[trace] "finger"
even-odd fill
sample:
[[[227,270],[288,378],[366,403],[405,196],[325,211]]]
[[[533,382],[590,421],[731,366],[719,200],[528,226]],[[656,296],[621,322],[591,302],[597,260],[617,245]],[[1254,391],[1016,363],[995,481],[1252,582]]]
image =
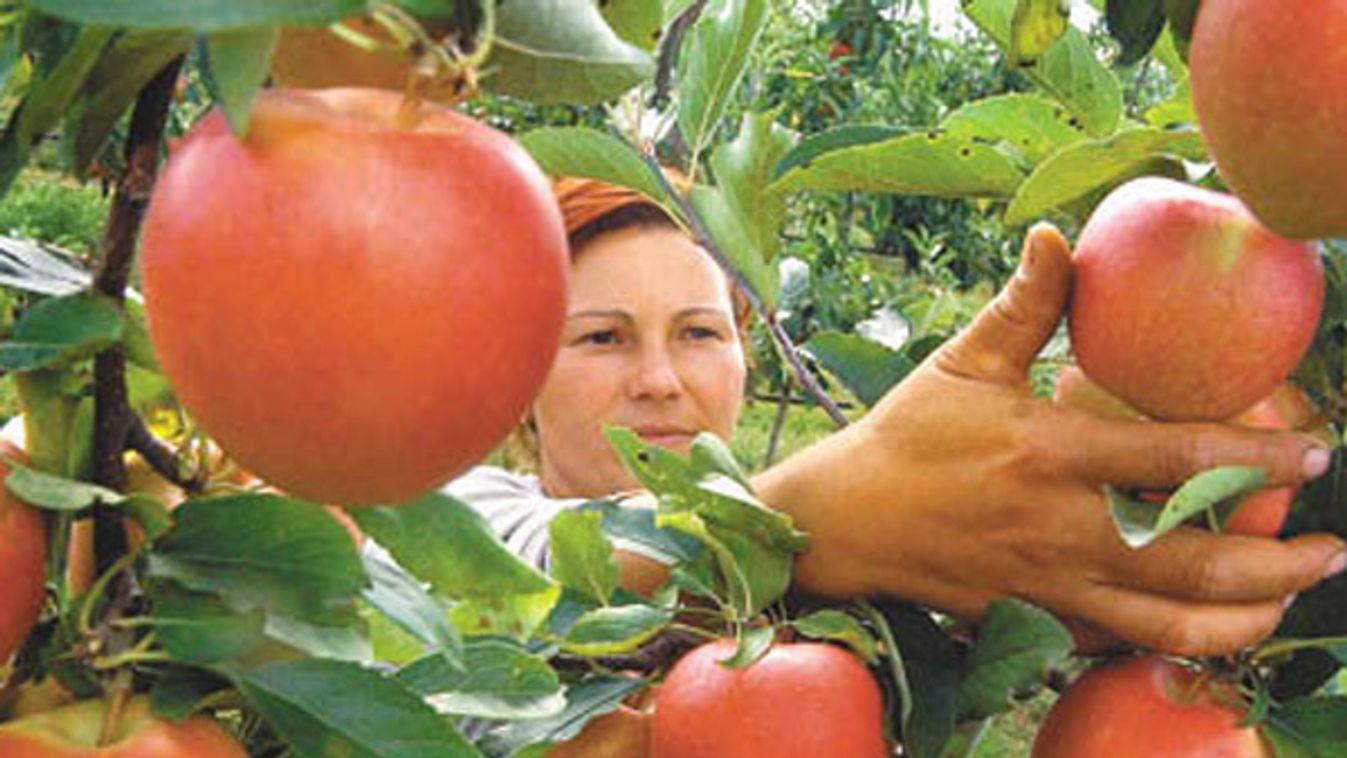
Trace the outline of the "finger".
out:
[[[1342,541],[1328,535],[1308,535],[1283,542],[1274,539],[1233,535],[1219,535],[1195,529],[1177,529],[1141,550],[1128,551],[1113,558],[1110,574],[1113,583],[1131,589],[1181,600],[1223,603],[1279,602],[1322,581],[1338,567],[1334,563],[1340,556],[1347,557]]]
[[[1065,438],[1073,442],[1062,451],[1072,474],[1088,482],[1141,487],[1165,487],[1177,485],[1196,474],[1218,466],[1252,466],[1266,470],[1269,486],[1294,485],[1326,473],[1331,455],[1315,439],[1292,433],[1242,429],[1226,425],[1207,423],[1168,423],[1107,419],[1087,413],[1063,409],[1057,423]]]
[[[1128,589],[1102,587],[1083,598],[1078,612],[1089,622],[1105,629],[1133,645],[1174,655],[1192,657],[1226,655],[1254,645],[1270,636],[1276,629],[1284,612],[1284,601],[1241,604],[1192,604],[1166,597],[1149,595]]]
[[[958,375],[1010,384],[1020,384],[1026,380],[1029,366],[1056,329],[1064,310],[1071,283],[1070,248],[1064,237],[1052,225],[1038,224],[1031,229],[1025,239],[1019,267],[1009,283],[967,329],[943,347],[936,360],[942,368]]]

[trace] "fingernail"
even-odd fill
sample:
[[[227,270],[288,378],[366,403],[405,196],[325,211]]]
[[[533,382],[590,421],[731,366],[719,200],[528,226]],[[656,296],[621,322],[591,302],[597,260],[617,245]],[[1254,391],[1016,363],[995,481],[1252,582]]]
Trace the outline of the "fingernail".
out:
[[[1293,593],[1285,598],[1282,608],[1284,611],[1288,609],[1293,605],[1297,598],[1297,594]]]
[[[1347,568],[1347,552],[1339,552],[1331,559],[1326,566],[1324,574],[1324,579],[1331,579],[1343,573]]]
[[[1304,456],[1302,463],[1302,476],[1307,479],[1314,479],[1320,477],[1328,471],[1331,463],[1331,453],[1325,448],[1311,448]]]

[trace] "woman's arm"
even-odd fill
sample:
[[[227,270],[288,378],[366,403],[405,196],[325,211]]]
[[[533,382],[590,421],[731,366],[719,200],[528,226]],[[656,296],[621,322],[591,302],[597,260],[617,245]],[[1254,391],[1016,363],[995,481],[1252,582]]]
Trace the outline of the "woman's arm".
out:
[[[1067,243],[1055,229],[1041,225],[1030,231],[1016,277],[971,327],[936,352],[857,423],[755,477],[754,486],[762,500],[793,516],[798,527],[812,534],[812,548],[797,560],[796,581],[806,589],[836,596],[893,593],[975,620],[995,597],[1015,596],[1101,627],[1132,643],[1182,654],[1209,654],[1235,650],[1272,633],[1289,599],[1347,562],[1343,542],[1326,534],[1284,541],[1179,529],[1142,550],[1128,549],[1118,537],[1101,492],[1103,483],[1157,487],[1172,485],[1216,464],[1266,467],[1271,484],[1293,484],[1324,473],[1329,457],[1314,441],[1295,434],[1243,430],[1217,424],[1176,424],[1108,420],[1032,397],[1028,382],[1028,366],[1058,326],[1069,294],[1072,270]]]

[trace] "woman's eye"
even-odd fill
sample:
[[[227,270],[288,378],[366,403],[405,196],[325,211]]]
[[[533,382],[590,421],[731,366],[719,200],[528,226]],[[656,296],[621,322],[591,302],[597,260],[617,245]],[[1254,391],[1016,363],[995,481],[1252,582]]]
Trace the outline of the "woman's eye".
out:
[[[615,330],[600,330],[584,334],[581,338],[582,343],[602,346],[613,345],[619,343],[619,336]]]
[[[707,327],[691,326],[686,329],[685,333],[688,338],[695,340],[716,340],[720,339],[720,332],[715,329]]]

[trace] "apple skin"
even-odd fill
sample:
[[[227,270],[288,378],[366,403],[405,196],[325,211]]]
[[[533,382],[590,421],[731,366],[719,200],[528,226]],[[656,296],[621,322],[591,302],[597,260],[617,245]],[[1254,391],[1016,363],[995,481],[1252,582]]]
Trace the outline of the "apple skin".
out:
[[[1264,0],[1203,0],[1195,23],[1190,52],[1192,96],[1202,135],[1223,179],[1267,226],[1286,237],[1304,239],[1347,236],[1347,67],[1341,58],[1347,47],[1347,5],[1339,0],[1297,0],[1293,2],[1268,2]]]
[[[47,536],[43,518],[39,510],[13,496],[1,483],[10,473],[10,467],[0,459],[0,578],[0,649],[0,669],[4,666],[23,643],[40,615],[45,597],[45,566]],[[0,441],[0,455],[24,461],[24,454],[10,443]]]
[[[855,656],[835,646],[818,643],[776,644],[766,655],[745,669],[727,669],[719,663],[733,656],[737,646],[733,640],[718,640],[692,650],[675,664],[657,694],[651,733],[651,758],[817,758],[821,756],[846,756],[850,758],[882,758],[893,753],[884,734],[883,700],[873,676]]]
[[[1195,672],[1157,655],[1116,660],[1088,670],[1066,690],[1042,722],[1032,749],[1032,758],[1192,758],[1196,756],[1219,756],[1223,758],[1272,758],[1272,750],[1255,728],[1238,726],[1243,716],[1238,695],[1227,686],[1200,680]]]
[[[0,754],[8,758],[248,758],[247,752],[227,731],[205,716],[193,716],[178,724],[154,717],[148,697],[133,697],[127,704],[110,743],[100,748],[96,744],[106,709],[105,701],[86,701],[5,724],[0,727]]]
[[[1293,370],[1311,344],[1324,303],[1323,265],[1314,246],[1277,237],[1261,226],[1236,198],[1168,179],[1149,177],[1125,183],[1099,205],[1082,231],[1074,252],[1075,282],[1068,315],[1071,341],[1078,363],[1093,381],[1152,419],[1222,421],[1246,409],[1273,392]]]
[[[236,141],[218,110],[193,128],[177,145],[153,193],[145,224],[141,262],[150,334],[173,390],[206,432],[242,467],[294,496],[341,505],[395,504],[414,498],[446,482],[484,456],[518,423],[551,367],[564,321],[569,263],[564,226],[548,181],[526,153],[504,134],[447,109],[424,103],[410,126],[398,125],[402,96],[389,91],[350,89],[311,92],[271,89],[259,94],[246,142]]]

